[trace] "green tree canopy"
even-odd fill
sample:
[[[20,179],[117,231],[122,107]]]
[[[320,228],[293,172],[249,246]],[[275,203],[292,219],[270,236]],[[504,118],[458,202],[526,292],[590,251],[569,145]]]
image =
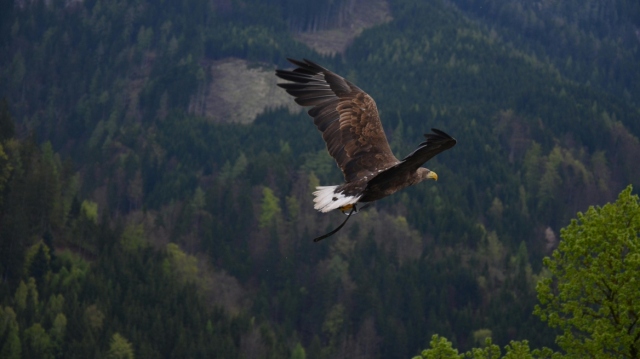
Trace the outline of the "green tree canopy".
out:
[[[453,348],[452,343],[445,338],[437,335],[433,335],[430,342],[430,348],[422,351],[420,356],[416,356],[412,359],[462,359],[466,358],[479,359],[551,359],[560,357],[559,353],[554,353],[550,348],[531,350],[527,340],[519,341],[511,341],[505,348],[505,352],[503,356],[499,346],[492,343],[491,338],[486,338],[483,348],[474,348],[463,354],[459,354],[457,349]]]
[[[621,192],[616,202],[599,207],[590,207],[586,213],[578,213],[578,218],[571,221],[570,225],[561,231],[562,240],[552,256],[543,261],[553,276],[540,281],[537,288],[540,305],[536,306],[535,313],[551,326],[560,328],[562,332],[556,342],[572,357],[609,358],[640,358],[640,274],[640,203],[637,196],[631,194],[632,186]]]
[[[134,359],[134,354],[132,344],[128,340],[118,333],[114,333],[111,340],[110,348],[107,355],[108,358],[117,359]]]

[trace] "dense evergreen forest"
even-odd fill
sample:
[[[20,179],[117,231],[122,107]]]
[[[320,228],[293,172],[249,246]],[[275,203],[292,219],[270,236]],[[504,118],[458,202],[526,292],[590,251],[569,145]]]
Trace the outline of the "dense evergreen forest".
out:
[[[527,339],[532,347],[553,346],[556,332],[532,314],[537,280],[547,275],[541,262],[558,244],[560,229],[586,207],[611,201],[629,183],[640,189],[640,101],[640,4],[634,0],[509,1],[503,0],[390,0],[391,21],[363,31],[343,53],[322,56],[294,38],[297,33],[342,26],[367,3],[357,0],[292,1],[288,0],[202,1],[0,0],[0,327],[0,358],[166,357],[283,358],[409,358],[428,346],[434,333],[445,337],[463,351],[482,344],[487,336],[502,347],[511,340]],[[440,128],[456,138],[459,145],[428,163],[441,177],[396,194],[357,214],[340,234],[315,245],[310,239],[335,227],[344,216],[313,211],[311,191],[318,185],[339,184],[342,179],[309,117],[283,108],[270,108],[245,125],[193,115],[187,108],[198,90],[216,80],[208,69],[213,61],[239,57],[260,68],[288,67],[285,57],[309,58],[347,77],[375,98],[392,148],[399,158],[414,150],[430,127]]]

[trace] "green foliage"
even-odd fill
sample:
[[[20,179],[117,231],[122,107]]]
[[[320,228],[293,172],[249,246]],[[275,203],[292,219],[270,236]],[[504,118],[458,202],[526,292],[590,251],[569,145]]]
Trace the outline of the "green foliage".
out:
[[[433,335],[430,342],[430,348],[422,351],[420,356],[415,357],[412,359],[460,359],[464,358],[464,355],[459,355],[457,349],[452,348],[452,343],[447,340],[446,338],[440,337],[437,335]]]
[[[265,187],[262,192],[263,196],[261,208],[261,213],[259,219],[259,228],[268,228],[276,224],[279,218],[281,211],[279,200],[274,194],[273,190],[267,187]]]
[[[491,337],[492,333],[490,329],[480,329],[473,332],[473,339],[475,344],[478,345],[484,345],[488,339],[492,338]]]
[[[490,338],[486,338],[484,346],[480,348],[473,348],[469,351],[463,354],[458,354],[458,350],[452,347],[452,343],[445,338],[433,335],[430,344],[430,348],[422,351],[420,356],[416,356],[412,359],[460,359],[464,358],[481,359],[560,359],[563,355],[553,352],[550,348],[531,350],[527,341],[512,341],[506,346],[504,355],[503,356],[500,347],[494,344]]]
[[[103,326],[105,315],[99,310],[95,304],[87,306],[84,312],[84,319],[89,329],[92,330],[99,331]]]
[[[11,307],[0,307],[0,338],[2,342],[0,346],[0,357],[5,358],[17,359],[21,358],[22,347],[19,335],[19,326],[16,314]]]
[[[336,304],[327,315],[327,317],[324,322],[322,328],[329,336],[333,337],[337,336],[343,327],[344,321],[344,314],[345,309],[342,304]]]
[[[45,359],[54,358],[53,350],[54,346],[50,337],[39,323],[35,323],[24,331],[24,340],[23,351],[26,357],[41,358]]]
[[[290,359],[306,359],[306,353],[304,348],[298,341],[292,351]]]
[[[39,279],[48,274],[51,260],[50,249],[41,241],[32,246],[26,251],[24,263],[24,276],[29,277],[33,276],[34,278]]]
[[[87,219],[95,224],[96,222],[97,224],[98,216],[98,204],[94,202],[88,200],[84,200],[81,205],[81,212]]]
[[[67,321],[66,316],[62,313],[58,313],[55,318],[53,322],[52,326],[50,330],[50,334],[53,341],[59,345],[63,344],[65,334],[67,325]]]
[[[123,232],[121,239],[121,243],[124,249],[133,252],[147,245],[146,244],[144,233],[144,226],[141,224],[131,224],[126,226]]]
[[[107,353],[107,358],[112,359],[133,359],[135,358],[132,344],[128,340],[118,333],[114,333],[111,338],[109,350]]]
[[[466,358],[481,359],[501,359],[501,352],[500,347],[492,343],[491,337],[485,337],[484,342],[479,344],[482,344],[483,346],[479,348],[474,348],[465,354]]]
[[[17,328],[8,332],[4,338],[4,342],[0,351],[0,357],[8,359],[18,359],[22,358],[22,353],[21,344]]]
[[[585,213],[578,213],[578,217],[561,231],[562,241],[551,257],[545,258],[544,262],[552,275],[539,282],[537,290],[540,303],[534,312],[551,326],[560,328],[563,332],[556,341],[571,357],[586,357],[603,358],[607,357],[636,358],[640,352],[638,318],[640,314],[640,303],[637,299],[640,288],[636,279],[640,276],[640,203],[637,196],[631,194],[632,187],[628,186],[618,197],[617,201],[603,206],[590,207]]]
[[[223,180],[234,180],[244,173],[243,172],[247,169],[248,160],[244,153],[240,153],[240,156],[236,160],[233,166],[230,165],[228,161],[223,167],[223,171],[220,176]]]
[[[26,308],[27,302],[27,297],[29,293],[27,285],[22,281],[21,281],[16,290],[14,297],[14,302],[18,309],[19,310],[23,310]]]
[[[44,144],[41,148],[30,139],[20,142],[10,138],[0,145],[5,152],[0,153],[0,185],[3,189],[0,193],[0,262],[0,270],[5,278],[15,284],[22,278],[33,276],[39,281],[49,271],[51,238],[52,233],[63,228],[70,208],[67,204],[76,193],[72,172],[67,170],[53,151],[50,144]]]
[[[18,310],[25,310],[34,311],[39,309],[39,302],[38,297],[39,295],[35,279],[30,276],[27,282],[21,281],[16,291],[14,298]]]
[[[198,279],[198,273],[197,258],[187,254],[180,249],[179,246],[173,243],[169,243],[167,246],[168,257],[163,264],[163,268],[167,277],[175,277],[186,283],[195,283]]]

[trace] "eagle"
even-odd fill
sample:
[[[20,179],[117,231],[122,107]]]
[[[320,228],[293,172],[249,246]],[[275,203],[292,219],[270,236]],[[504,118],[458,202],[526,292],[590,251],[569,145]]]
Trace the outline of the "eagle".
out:
[[[366,203],[361,209],[369,203],[390,195],[402,189],[430,179],[438,180],[437,173],[421,166],[438,154],[453,147],[456,143],[455,139],[441,130],[431,128],[432,132],[424,135],[426,139],[412,152],[401,160],[397,159],[392,152],[382,126],[376,104],[373,98],[355,85],[339,75],[307,59],[299,60],[287,58],[296,68],[292,70],[276,69],[276,76],[289,82],[277,84],[293,97],[296,103],[304,107],[312,106],[307,113],[312,117],[326,144],[327,150],[343,173],[345,182],[341,185],[319,186],[314,193],[314,209],[324,213],[337,209],[348,215],[339,227],[323,236],[313,239],[317,242],[332,235],[341,229],[354,212],[358,211],[357,204]]]

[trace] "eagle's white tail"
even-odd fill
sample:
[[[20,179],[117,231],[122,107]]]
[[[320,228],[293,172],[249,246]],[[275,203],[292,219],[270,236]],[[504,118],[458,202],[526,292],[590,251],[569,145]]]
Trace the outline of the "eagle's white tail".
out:
[[[339,186],[318,186],[316,191],[313,193],[315,197],[314,200],[315,205],[314,206],[315,209],[324,213],[334,210],[349,204],[354,204],[358,202],[360,195],[356,196],[348,196],[341,193],[335,193],[335,189]]]

